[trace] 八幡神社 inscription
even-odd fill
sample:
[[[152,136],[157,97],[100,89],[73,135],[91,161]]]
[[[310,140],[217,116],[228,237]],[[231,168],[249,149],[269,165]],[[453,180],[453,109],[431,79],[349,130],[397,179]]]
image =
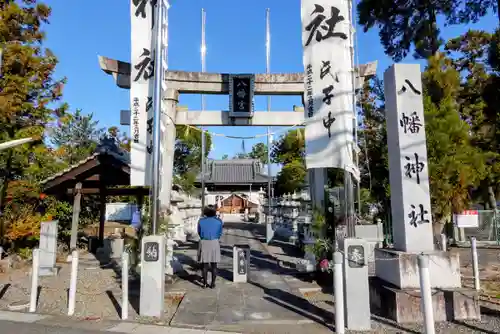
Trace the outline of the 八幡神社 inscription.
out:
[[[425,165],[422,161],[419,160],[419,155],[416,153],[414,153],[414,159],[410,158],[412,157],[405,156],[405,158],[408,162],[405,166],[405,175],[409,178],[413,178],[414,175],[417,182],[415,183],[420,184],[420,174],[423,172]]]
[[[414,204],[410,205],[411,210],[409,214],[408,213],[408,218],[410,218],[409,224],[414,227],[416,227],[420,224],[423,224],[431,222],[425,217],[428,215],[428,210],[425,210],[423,204],[418,204],[418,210]]]
[[[432,229],[433,213],[429,190],[429,176],[426,141],[422,86],[420,65],[415,64],[393,64],[384,75],[387,121],[387,140],[389,156],[389,167],[391,194],[391,212],[394,222],[393,226],[394,246],[396,250],[413,253],[425,252],[434,250],[433,227]]]
[[[405,93],[408,91],[408,87],[414,94],[418,95],[421,95],[421,92],[417,89],[415,87],[411,81],[407,79],[405,79],[404,83],[401,89],[398,93],[401,94]]]
[[[422,128],[422,123],[419,116],[418,116],[416,112],[412,112],[409,116],[404,113],[403,112],[400,121],[400,126],[402,127],[405,134],[408,133],[414,134],[419,133],[421,126]]]

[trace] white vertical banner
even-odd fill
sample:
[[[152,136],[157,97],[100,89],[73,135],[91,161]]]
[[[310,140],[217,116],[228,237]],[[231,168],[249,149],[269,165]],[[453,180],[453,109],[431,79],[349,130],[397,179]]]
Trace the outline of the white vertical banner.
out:
[[[352,41],[352,34],[348,0],[301,0],[301,7],[304,74],[305,90],[304,94],[305,116],[306,122],[305,131],[306,165],[308,169],[315,168],[327,168],[331,167],[345,169],[356,174],[356,168],[353,162],[353,125],[354,109],[352,96],[353,92],[351,51]]]
[[[416,64],[394,64],[384,74],[384,87],[386,106],[387,137],[389,158],[389,167],[391,195],[391,209],[393,224],[394,249],[406,252],[420,252],[433,251],[434,247],[428,168],[424,115],[422,85],[420,65]]]
[[[153,4],[156,0],[130,0],[131,4],[131,82],[130,89],[131,111],[131,186],[144,186],[150,184],[150,163],[152,152],[152,137],[153,121],[152,114],[153,110],[152,106],[152,87],[154,74],[154,51],[152,47],[152,39],[154,23],[155,22]]]

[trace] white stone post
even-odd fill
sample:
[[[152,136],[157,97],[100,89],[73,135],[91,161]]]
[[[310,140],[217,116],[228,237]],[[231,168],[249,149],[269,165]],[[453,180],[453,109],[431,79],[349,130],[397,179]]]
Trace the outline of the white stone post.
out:
[[[129,253],[127,252],[123,252],[122,255],[122,292],[121,319],[123,320],[127,320],[128,318],[128,307],[129,301],[128,297],[129,293]]]
[[[480,289],[479,268],[478,264],[477,243],[475,236],[470,238],[471,242],[471,253],[473,270],[474,282],[474,287],[478,292]]]
[[[343,273],[343,255],[339,252],[334,252],[334,283],[335,315],[335,328],[337,334],[345,334],[344,303],[344,296]]]
[[[429,260],[428,256],[424,255],[418,255],[418,263],[420,280],[421,300],[422,311],[424,320],[424,326],[426,334],[435,334],[434,319],[432,299],[432,295],[429,270]]]
[[[443,233],[440,235],[441,239],[441,248],[442,246],[441,250],[445,252],[447,251],[447,239],[446,234]]]
[[[75,311],[76,295],[77,283],[77,279],[78,265],[79,259],[78,257],[79,255],[77,250],[73,250],[72,255],[71,271],[70,282],[69,294],[68,303],[68,316],[73,316]]]
[[[39,267],[39,261],[40,257],[39,254],[39,249],[35,248],[34,250],[33,248],[32,259],[31,285],[30,299],[29,312],[33,313],[34,311],[35,313],[37,305],[38,289]]]

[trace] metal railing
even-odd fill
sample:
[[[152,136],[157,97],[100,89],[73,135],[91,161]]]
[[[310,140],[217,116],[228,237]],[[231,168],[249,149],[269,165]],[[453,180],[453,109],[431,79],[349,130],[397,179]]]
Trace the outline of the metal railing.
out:
[[[458,242],[468,242],[471,237],[475,237],[478,243],[485,244],[489,244],[496,245],[500,244],[500,212],[497,210],[477,210],[479,223],[477,227],[463,228],[462,232],[460,228],[458,232],[454,232],[458,234],[456,237]]]

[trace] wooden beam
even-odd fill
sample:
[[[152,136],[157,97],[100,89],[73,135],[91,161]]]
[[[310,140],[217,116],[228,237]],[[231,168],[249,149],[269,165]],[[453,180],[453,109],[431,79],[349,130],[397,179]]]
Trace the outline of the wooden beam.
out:
[[[71,229],[70,246],[70,250],[73,250],[77,248],[77,241],[79,221],[79,216],[81,208],[81,193],[82,185],[81,183],[77,183],[74,189],[75,196],[73,202],[73,212]]]

